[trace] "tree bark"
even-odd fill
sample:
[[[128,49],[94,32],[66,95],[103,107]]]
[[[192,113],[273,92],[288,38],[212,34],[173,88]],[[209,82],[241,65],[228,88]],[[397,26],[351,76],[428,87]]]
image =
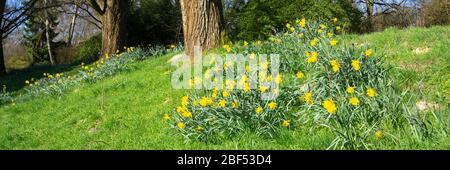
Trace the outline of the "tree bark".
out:
[[[47,47],[49,57],[51,65],[54,65],[55,63],[55,61],[53,57],[53,54],[51,46],[51,42],[52,42],[50,34],[50,23],[49,19],[50,15],[48,11],[47,12],[48,8],[45,12],[45,18],[46,16],[45,23],[45,31]],[[44,4],[47,6],[49,5],[48,0],[44,0]]]
[[[221,0],[180,0],[181,9],[182,13],[183,27],[184,39],[186,54],[192,59],[194,56],[194,46],[200,46],[203,50],[207,51],[217,46],[220,42],[221,32],[223,28],[223,13],[222,4]]]
[[[365,3],[366,1],[366,5],[367,21],[368,24],[367,27],[368,32],[372,32],[373,30],[373,14],[374,4],[374,0],[366,0]]]
[[[99,0],[97,3],[97,0],[89,0],[91,7],[101,15],[102,19],[102,47],[101,54],[100,58],[104,58],[106,54],[114,54],[118,51],[122,51],[127,39],[127,23],[128,19],[127,19],[129,11],[129,0]]]
[[[6,68],[4,56],[3,51],[3,39],[1,39],[0,42],[0,48],[1,46],[0,51],[0,76],[2,76],[6,75],[7,71],[6,73]]]
[[[3,39],[4,38],[0,38],[0,76],[2,76],[6,75],[6,69],[4,56],[3,51]],[[6,0],[0,0],[0,21],[3,21],[3,17],[4,11]],[[3,28],[2,22],[0,22],[0,37],[1,36],[3,37],[3,30],[1,28]]]
[[[79,7],[78,6],[78,0],[74,0],[73,2],[75,7],[75,10],[74,15],[72,19],[71,23],[69,27],[69,32],[68,30],[69,34],[67,40],[67,46],[71,46],[72,45],[72,41],[74,33],[75,26],[76,24],[76,19],[77,21]]]

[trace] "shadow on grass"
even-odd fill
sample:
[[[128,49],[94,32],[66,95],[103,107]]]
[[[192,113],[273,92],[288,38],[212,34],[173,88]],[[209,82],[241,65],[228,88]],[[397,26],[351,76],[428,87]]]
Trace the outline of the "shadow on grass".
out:
[[[82,62],[78,61],[71,64],[59,64],[55,65],[45,64],[37,64],[32,66],[28,68],[17,70],[13,70],[9,71],[7,75],[0,78],[0,86],[6,85],[6,91],[10,92],[14,92],[23,89],[26,85],[25,81],[32,78],[36,79],[40,79],[44,77],[43,73],[48,73],[52,74],[61,73],[69,74],[71,72],[76,72],[81,63]],[[89,64],[94,62],[93,60],[84,63]]]

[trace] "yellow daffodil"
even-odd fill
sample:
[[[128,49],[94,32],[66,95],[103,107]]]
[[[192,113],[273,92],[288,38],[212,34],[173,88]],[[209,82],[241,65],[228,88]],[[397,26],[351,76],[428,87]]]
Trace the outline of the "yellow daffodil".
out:
[[[337,109],[336,105],[332,99],[330,98],[326,99],[322,104],[322,105],[327,111],[329,113],[333,115],[336,114]]]
[[[228,53],[232,51],[230,50],[232,50],[230,45],[224,45],[223,47]]]
[[[379,130],[375,132],[375,136],[377,139],[381,139],[384,138],[384,134],[383,131]]]
[[[255,110],[256,114],[259,115],[263,110],[263,108],[261,107],[257,107]]]
[[[314,47],[318,44],[319,40],[317,38],[313,38],[315,39],[311,40],[310,44],[313,48]]]
[[[368,88],[366,92],[367,92],[367,96],[371,97],[375,97],[377,95],[376,90],[372,88]]]
[[[327,34],[328,38],[332,38],[333,34],[332,32],[328,32]]]
[[[353,94],[355,91],[355,87],[349,86],[346,88],[346,92],[350,94]]]
[[[245,72],[247,73],[251,71],[251,67],[247,65],[245,68]]]
[[[263,93],[267,91],[267,87],[263,86],[260,86],[259,89],[260,92]]]
[[[299,71],[296,73],[296,77],[299,79],[301,79],[305,77],[305,74],[301,71]]]
[[[244,87],[243,88],[244,92],[246,92],[246,93],[250,91],[250,87],[249,83],[244,83]]]
[[[309,57],[307,59],[307,63],[316,63],[318,59],[318,57],[317,59],[318,53],[314,51],[312,52],[311,52]],[[308,55],[310,53],[307,53],[307,57]]]
[[[339,72],[340,68],[340,66],[339,62],[335,59],[333,60],[332,61],[331,59],[330,64],[332,67],[333,72]]]
[[[192,112],[185,110],[181,113],[182,117],[187,118],[191,118],[192,116]]]
[[[304,18],[302,18],[299,24],[300,27],[303,28],[306,26],[306,19]]]
[[[179,129],[184,129],[185,128],[185,124],[183,122],[179,122],[178,121],[177,126]]]
[[[364,53],[366,57],[370,57],[372,54],[372,50],[371,49],[367,49]]]
[[[326,29],[326,26],[323,24],[321,24],[319,25],[321,29]]]
[[[359,71],[360,69],[360,61],[356,60],[352,60],[352,63],[351,64],[353,68],[355,71]]]
[[[270,102],[268,105],[269,109],[272,110],[276,109],[277,107],[277,103],[275,102]]]
[[[267,76],[266,80],[267,82],[271,82],[272,80],[272,75],[268,75],[270,76]]]
[[[219,102],[219,106],[222,107],[226,107],[226,103],[228,103],[223,99],[222,98]]]
[[[225,81],[226,87],[228,90],[233,90],[235,88],[236,84],[237,83],[233,80],[227,80]]]
[[[168,121],[166,120],[170,120],[170,115],[166,113],[165,113],[163,117],[163,120]]]
[[[239,105],[238,101],[234,100],[232,103],[232,108],[236,108],[240,106]]]
[[[202,97],[199,102],[200,106],[205,107],[213,103],[212,99],[208,97],[204,96],[206,97]]]
[[[338,41],[333,39],[333,40],[330,41],[330,45],[333,47],[336,46]]]
[[[290,125],[290,120],[283,120],[282,122],[282,126],[285,127],[289,127]]]
[[[189,101],[189,97],[186,95],[187,96],[183,96],[181,99],[181,105],[183,106],[187,106]]]
[[[196,131],[200,133],[204,131],[204,128],[200,126],[199,125],[196,129]]]
[[[301,98],[306,104],[310,105],[314,104],[313,103],[312,93],[310,92],[306,92]]]
[[[281,74],[278,74],[275,79],[275,83],[277,84],[281,84],[283,82],[283,78]]]
[[[351,105],[355,106],[359,105],[360,102],[358,98],[356,97],[351,97],[349,102],[350,102]]]
[[[226,90],[225,89],[222,93],[222,96],[226,98],[227,97],[229,96],[229,92]]]

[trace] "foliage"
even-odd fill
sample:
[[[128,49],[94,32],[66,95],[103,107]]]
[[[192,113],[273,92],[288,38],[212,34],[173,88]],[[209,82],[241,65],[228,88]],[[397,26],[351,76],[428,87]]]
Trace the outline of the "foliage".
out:
[[[129,39],[130,45],[135,46],[139,45],[156,44],[165,45],[174,44],[182,40],[181,18],[181,14],[179,1],[157,0],[146,0],[144,1],[140,1],[132,6],[131,13],[129,23],[129,30],[133,30],[129,32]]]
[[[366,45],[352,46],[339,41],[335,35],[342,30],[337,18],[330,21],[338,25],[329,25],[322,21],[316,22],[299,19],[292,23],[286,24],[286,31],[270,37],[268,42],[259,42],[245,43],[231,47],[225,45],[222,52],[239,53],[246,55],[251,60],[252,54],[282,54],[281,67],[283,72],[281,77],[269,77],[282,85],[280,89],[266,89],[278,91],[281,95],[273,101],[261,101],[260,96],[262,83],[269,78],[258,69],[259,89],[241,90],[226,89],[229,91],[207,90],[200,92],[194,92],[182,98],[179,106],[171,113],[166,113],[162,116],[174,128],[188,139],[193,139],[203,141],[222,141],[216,139],[230,138],[249,129],[257,135],[272,137],[278,136],[281,129],[307,126],[313,133],[323,128],[331,130],[335,137],[330,143],[328,148],[339,149],[369,149],[375,147],[381,139],[386,142],[399,143],[398,138],[393,134],[397,131],[403,131],[420,139],[445,134],[447,125],[442,118],[427,118],[417,114],[410,109],[414,106],[413,94],[401,90],[389,73],[390,66],[384,62],[385,55]],[[195,76],[192,81],[201,83]],[[246,81],[242,76],[238,82]]]
[[[25,32],[24,37],[25,41],[24,43],[27,49],[28,56],[36,63],[47,61],[49,61],[49,56],[47,46],[48,46],[45,28],[45,22],[48,18],[49,22],[49,30],[51,41],[51,47],[58,45],[52,41],[58,35],[55,29],[58,24],[57,20],[58,18],[58,12],[55,10],[50,8],[45,10],[44,10],[30,14],[28,19],[25,24]],[[41,7],[45,5],[43,1],[38,1],[35,5]],[[24,3],[29,3],[32,1],[24,1]]]
[[[428,1],[424,1],[424,3],[422,9],[422,17],[425,26],[438,25],[442,25],[449,24],[450,22],[450,15],[449,10],[450,12],[450,6],[446,0],[430,0]]]
[[[241,1],[234,2],[241,4],[238,6],[225,11],[225,15],[227,23],[227,30],[230,37],[234,40],[245,40],[249,41],[257,39],[266,39],[276,31],[281,30],[283,24],[289,21],[295,20],[298,16],[315,19],[321,19],[327,21],[331,20],[334,17],[339,17],[346,29],[353,31],[359,31],[361,13],[356,9],[352,5],[349,1],[315,0],[286,0],[281,3],[277,0],[252,0],[246,3]]]
[[[101,35],[99,34],[92,37],[86,41],[82,42],[78,47],[78,54],[75,60],[87,62],[94,61],[97,59],[100,54],[101,46],[102,45],[101,40]]]
[[[167,127],[167,122],[162,120],[161,113],[172,113],[186,91],[172,89],[170,72],[174,71],[167,62],[175,53],[159,57],[141,57],[149,59],[129,64],[132,69],[92,83],[81,83],[67,89],[63,96],[57,95],[53,96],[43,95],[27,100],[9,101],[0,107],[0,148],[5,149],[161,149],[267,149],[306,149],[311,150],[326,149],[337,136],[328,129],[318,126],[310,126],[307,122],[292,120],[290,128],[278,128],[276,137],[270,138],[256,135],[252,130],[246,129],[230,139],[221,140],[216,143],[207,143],[195,140],[186,143],[178,131]],[[439,109],[423,111],[419,111],[411,107],[406,107],[412,115],[408,120],[416,124],[417,133],[412,134],[407,125],[399,129],[382,129],[385,138],[375,139],[369,149],[430,149],[447,150],[450,146],[449,136],[445,134],[439,135],[438,125],[435,120],[435,116],[448,123],[447,98],[442,97],[449,94],[449,74],[448,45],[450,26],[435,26],[431,28],[410,28],[402,30],[393,28],[380,32],[362,35],[340,35],[336,37],[340,43],[354,43],[357,49],[364,50],[362,44],[368,43],[376,56],[381,56],[380,51],[384,52],[384,64],[393,64],[394,68],[388,67],[389,75],[395,76],[395,84],[401,85],[401,90],[412,90],[418,97],[406,98],[412,101],[422,100],[439,101]],[[14,74],[0,79],[1,84],[6,83],[8,91],[17,90],[11,97],[17,98],[23,91],[15,88],[31,77],[37,78],[45,72],[52,72],[52,75],[63,72],[64,76],[79,74],[80,66],[57,71],[45,69],[31,70],[32,74]],[[418,54],[414,53],[418,47],[421,51],[425,47],[429,48],[429,52]],[[426,132],[433,135],[429,137],[416,137],[422,132]],[[238,49],[240,45],[232,45],[232,49]],[[305,73],[305,81],[311,74]],[[397,138],[391,141],[391,134]],[[375,138],[375,134],[371,134],[369,138]],[[289,76],[285,74],[287,84]],[[8,81],[18,81],[12,84]]]

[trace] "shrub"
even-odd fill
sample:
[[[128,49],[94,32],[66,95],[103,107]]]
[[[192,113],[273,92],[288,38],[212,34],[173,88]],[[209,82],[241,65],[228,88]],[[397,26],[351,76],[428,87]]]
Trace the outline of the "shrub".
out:
[[[361,13],[348,2],[350,1],[314,0],[285,0],[281,3],[277,0],[254,0],[241,4],[239,8],[226,11],[227,30],[230,37],[234,40],[244,40],[251,41],[257,39],[265,40],[277,31],[281,30],[286,22],[294,20],[299,16],[307,18],[318,19],[329,21],[335,17],[339,18],[346,28],[353,31],[359,31]]]
[[[77,60],[82,62],[86,62],[95,61],[99,57],[102,43],[101,36],[102,35],[98,34],[85,41],[81,43],[80,44],[78,48],[79,48],[78,54],[75,60]]]
[[[130,43],[130,45],[135,46],[151,44],[159,44],[163,45],[172,44],[183,40],[181,25],[182,25],[181,18],[181,13],[179,1],[157,0],[148,0],[144,1],[141,1],[137,4],[133,6],[131,10],[131,14],[129,18],[129,30],[130,30],[128,39]]]
[[[442,25],[450,23],[450,5],[448,1],[444,0],[430,0],[428,1],[424,1],[424,3],[422,9],[422,16],[423,24],[426,26],[438,25]]]

